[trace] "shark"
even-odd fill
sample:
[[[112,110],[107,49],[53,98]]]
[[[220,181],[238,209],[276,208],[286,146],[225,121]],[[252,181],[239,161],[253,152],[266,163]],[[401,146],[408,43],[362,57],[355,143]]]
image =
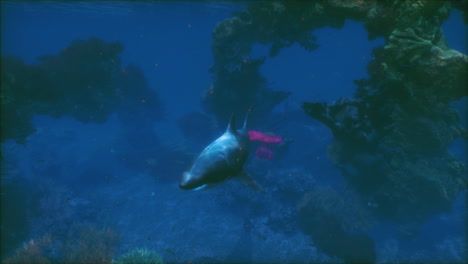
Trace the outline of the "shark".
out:
[[[183,173],[179,183],[180,188],[186,190],[196,190],[209,189],[231,179],[236,179],[255,190],[264,193],[265,192],[250,176],[243,167],[249,156],[249,146],[250,142],[247,127],[247,122],[250,109],[246,116],[242,129],[236,129],[236,123],[235,114],[232,115],[226,130],[223,134],[203,149],[203,150],[198,156],[189,170]]]

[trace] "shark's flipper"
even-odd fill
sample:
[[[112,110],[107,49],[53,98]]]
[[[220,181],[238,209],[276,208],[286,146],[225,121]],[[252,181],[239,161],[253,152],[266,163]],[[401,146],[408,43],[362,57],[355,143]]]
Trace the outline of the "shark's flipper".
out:
[[[236,178],[246,185],[251,188],[257,191],[265,194],[266,192],[262,187],[257,184],[249,174],[244,171]]]

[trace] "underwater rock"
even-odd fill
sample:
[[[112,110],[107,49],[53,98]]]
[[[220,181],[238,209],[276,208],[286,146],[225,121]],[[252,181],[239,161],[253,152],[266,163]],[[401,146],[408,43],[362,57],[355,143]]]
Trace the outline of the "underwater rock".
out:
[[[125,253],[122,255],[116,260],[112,260],[112,263],[119,264],[141,263],[142,264],[164,264],[163,258],[156,251],[147,249],[145,248],[136,248],[131,250],[130,250]]]
[[[47,88],[48,95],[45,99],[44,104],[37,105],[37,112],[50,115],[54,117],[59,117],[63,115],[71,115],[83,123],[94,122],[101,123],[105,121],[108,114],[114,111],[121,101],[118,97],[115,90],[113,80],[113,76],[118,73],[121,69],[119,53],[123,51],[123,46],[119,43],[108,43],[96,38],[91,38],[88,40],[76,40],[72,44],[61,51],[59,55],[53,56],[51,55],[39,57],[40,64],[37,66],[48,74],[51,81],[51,86]]]
[[[0,235],[2,243],[0,245],[0,252],[2,256],[8,255],[18,245],[23,241],[27,239],[29,225],[28,218],[31,213],[37,211],[38,203],[35,198],[31,193],[31,185],[22,177],[12,177],[7,175],[7,174],[2,167],[1,176],[1,187],[0,194],[2,198],[0,201],[0,207],[1,211],[0,218],[1,223],[0,228]]]
[[[464,23],[467,24],[468,24],[468,13],[467,15],[468,7],[468,1],[466,0],[452,0],[451,3],[454,8],[460,10],[464,19]]]
[[[31,106],[33,99],[40,94],[39,89],[34,89],[36,85],[47,87],[50,83],[43,72],[35,67],[26,65],[20,58],[11,56],[1,56],[1,66],[0,107],[1,128],[0,139],[2,142],[8,139],[13,139],[20,144],[24,144],[27,137],[36,131],[31,123],[34,114],[34,110]]]
[[[253,44],[270,45],[269,57],[274,57],[284,48],[289,47],[296,43],[308,51],[312,51],[319,47],[313,34],[313,30],[325,27],[342,28],[346,19],[351,19],[364,22],[371,39],[382,36],[388,39],[391,34],[397,34],[394,30],[402,30],[424,23],[424,27],[429,29],[434,35],[441,23],[447,18],[451,5],[442,1],[333,1],[295,1],[255,3],[247,6],[245,10],[234,14],[234,17],[220,22],[213,31],[212,51],[215,63],[210,70],[213,75],[214,83],[202,94],[202,102],[207,112],[214,113],[218,122],[227,122],[231,113],[240,113],[253,105],[261,106],[263,111],[268,112],[277,104],[287,98],[289,94],[268,89],[264,78],[258,71],[267,58],[251,58]],[[421,16],[427,20],[420,20]]]
[[[138,122],[142,123],[145,122],[151,123],[156,121],[160,121],[164,116],[164,109],[158,94],[148,86],[147,82],[142,69],[135,65],[131,64],[114,75],[115,80],[112,80],[115,86],[114,91],[117,100],[121,102],[117,110],[119,119],[129,125]]]
[[[377,205],[373,211],[381,217],[403,223],[414,221],[421,222],[438,212],[449,210],[451,204],[457,195],[466,188],[466,166],[446,151],[457,138],[468,138],[466,130],[460,123],[459,113],[448,103],[467,95],[466,75],[468,68],[468,59],[466,55],[449,48],[445,40],[440,26],[447,17],[450,9],[450,3],[439,1],[389,1],[385,4],[379,4],[379,10],[388,9],[388,19],[393,19],[391,32],[387,37],[387,45],[383,48],[378,48],[373,51],[374,59],[368,66],[369,79],[355,81],[357,86],[356,99],[341,99],[333,103],[303,103],[305,113],[329,127],[335,138],[328,150],[329,155],[341,171],[348,182],[364,197],[370,198]]]
[[[387,45],[373,50],[374,60],[370,61],[367,67],[370,78],[355,81],[357,89],[354,99],[342,99],[332,104],[317,102],[305,103],[303,107],[305,112],[330,128],[335,138],[329,149],[329,154],[348,182],[360,195],[376,204],[373,211],[382,218],[405,222],[426,219],[434,214],[448,209],[455,196],[467,187],[465,165],[449,154],[446,149],[459,137],[468,139],[468,133],[460,123],[458,113],[449,103],[466,95],[468,62],[466,55],[452,49],[447,44],[440,26],[448,17],[452,6],[463,11],[466,19],[466,1],[401,1],[397,0],[381,1],[294,1],[253,3],[232,18],[219,23],[213,32],[212,50],[215,62],[211,70],[214,82],[204,95],[203,102],[205,109],[214,113],[218,121],[226,121],[232,113],[242,111],[254,104],[267,104],[262,110],[267,112],[289,95],[268,90],[265,79],[259,72],[261,66],[267,58],[276,56],[282,49],[297,43],[310,52],[318,47],[313,30],[327,26],[340,29],[347,18],[364,22],[369,38],[384,37]],[[255,43],[270,45],[269,57],[251,58],[250,53]]]
[[[157,94],[148,87],[141,69],[131,64],[126,70],[122,68],[119,55],[123,50],[123,46],[119,43],[108,43],[97,38],[91,38],[87,40],[76,40],[57,55],[51,55],[39,57],[40,64],[36,65],[25,65],[21,59],[8,56],[1,56],[1,108],[2,126],[1,141],[8,139],[14,139],[19,143],[24,143],[27,136],[35,132],[30,123],[33,114],[40,114],[47,115],[57,118],[65,115],[69,115],[84,123],[100,123],[105,122],[108,116],[119,109],[121,118],[133,120],[140,116],[154,120],[159,120],[162,116],[162,108]]]
[[[378,114],[370,108],[366,110],[368,104],[355,100],[346,100],[342,99],[332,104],[320,103],[305,103],[303,107],[307,114],[328,126],[331,130],[335,138],[334,142],[329,146],[328,153],[349,183],[364,197],[372,197],[379,206],[374,211],[383,218],[404,221],[413,218],[421,219],[430,217],[433,213],[449,210],[451,202],[466,186],[466,170],[464,165],[447,152],[447,147],[465,131],[444,119],[426,118],[407,118],[398,121],[378,123],[373,120],[380,120]],[[400,111],[401,118],[408,115]]]
[[[375,263],[376,259],[376,253],[373,239],[365,234],[355,233],[364,231],[372,225],[372,218],[362,204],[362,202],[349,192],[345,192],[343,196],[329,188],[321,188],[317,187],[309,191],[298,205],[298,222],[303,232],[311,237],[318,248],[327,254],[341,258],[347,263]]]
[[[444,38],[441,28],[433,35],[424,34],[413,28],[408,28],[403,30],[394,30],[391,35],[387,46],[385,46],[385,57],[387,58],[384,64],[388,72],[394,71],[404,73],[400,78],[418,84],[412,89],[420,89],[424,91],[415,91],[414,93],[423,95],[425,93],[437,97],[437,99],[444,102],[458,100],[462,97],[468,95],[466,74],[468,71],[468,56],[457,51],[449,48]]]

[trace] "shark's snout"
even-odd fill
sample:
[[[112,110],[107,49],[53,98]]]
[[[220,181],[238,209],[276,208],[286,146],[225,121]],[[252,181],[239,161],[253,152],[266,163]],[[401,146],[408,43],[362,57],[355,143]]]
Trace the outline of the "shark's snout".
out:
[[[195,188],[193,181],[193,180],[190,173],[186,172],[185,171],[179,183],[179,187],[182,189],[187,190],[193,190],[191,189]]]

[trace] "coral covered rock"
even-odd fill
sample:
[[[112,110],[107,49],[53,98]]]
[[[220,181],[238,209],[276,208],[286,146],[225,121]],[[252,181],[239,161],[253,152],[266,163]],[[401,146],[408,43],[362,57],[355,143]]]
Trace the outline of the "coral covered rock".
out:
[[[268,90],[265,79],[258,71],[268,57],[249,58],[253,44],[271,45],[269,57],[273,57],[283,49],[296,43],[311,52],[318,47],[312,31],[325,26],[341,28],[346,18],[363,22],[370,38],[383,37],[386,41],[385,46],[373,50],[373,59],[366,68],[371,78],[354,81],[357,86],[355,98],[341,99],[334,103],[312,102],[303,104],[304,111],[330,128],[335,138],[329,149],[329,154],[352,187],[373,205],[374,212],[383,218],[402,222],[423,221],[438,212],[448,210],[455,197],[466,188],[466,166],[448,153],[447,148],[458,138],[468,138],[468,134],[462,125],[457,112],[449,103],[467,95],[467,82],[468,60],[466,55],[450,48],[440,27],[449,15],[452,5],[465,12],[466,1],[367,1],[355,0],[351,1],[291,1],[255,3],[233,17],[220,23],[213,32],[213,43],[212,47],[215,63],[211,69],[214,79],[213,85],[207,90],[203,98],[205,109],[215,113],[218,120],[226,120],[232,112],[244,111],[252,104],[267,105],[261,110],[268,112],[273,106],[286,98],[287,94]]]
[[[466,129],[461,126],[458,112],[448,103],[467,95],[466,85],[466,74],[468,70],[468,57],[460,52],[450,49],[445,41],[440,25],[447,18],[450,7],[449,3],[420,1],[387,1],[387,9],[392,11],[393,28],[388,37],[386,47],[373,50],[374,60],[368,64],[369,79],[355,81],[358,86],[355,99],[342,99],[331,104],[323,103],[306,103],[302,106],[307,114],[328,126],[334,134],[335,141],[329,148],[329,155],[339,167],[350,184],[364,196],[377,203],[376,213],[385,218],[404,222],[416,219],[422,221],[437,212],[448,210],[452,202],[459,193],[466,188],[466,166],[447,152],[448,147],[458,138],[468,138]]]
[[[114,261],[111,263],[120,264],[162,264],[164,263],[161,256],[154,251],[146,249],[134,249],[124,254]]]
[[[303,232],[311,236],[316,246],[326,253],[344,259],[346,263],[374,263],[376,258],[374,246],[374,241],[367,235],[357,233],[367,230],[373,223],[373,219],[361,201],[355,195],[348,191],[341,195],[330,188],[324,188],[318,187],[309,191],[298,205],[298,222]]]
[[[36,65],[26,65],[18,58],[6,56],[1,58],[1,107],[2,127],[1,140],[14,139],[19,143],[24,143],[26,137],[34,132],[30,122],[34,113],[58,117],[69,115],[84,123],[92,122],[101,123],[105,121],[110,114],[115,112],[119,109],[122,118],[131,111],[131,117],[126,117],[133,119],[137,116],[151,117],[151,121],[162,118],[162,108],[157,94],[148,87],[142,72],[138,67],[130,65],[127,70],[122,68],[119,55],[123,50],[123,46],[119,43],[107,43],[94,37],[88,40],[79,40],[75,41],[57,55],[43,56],[39,58],[40,63]]]

